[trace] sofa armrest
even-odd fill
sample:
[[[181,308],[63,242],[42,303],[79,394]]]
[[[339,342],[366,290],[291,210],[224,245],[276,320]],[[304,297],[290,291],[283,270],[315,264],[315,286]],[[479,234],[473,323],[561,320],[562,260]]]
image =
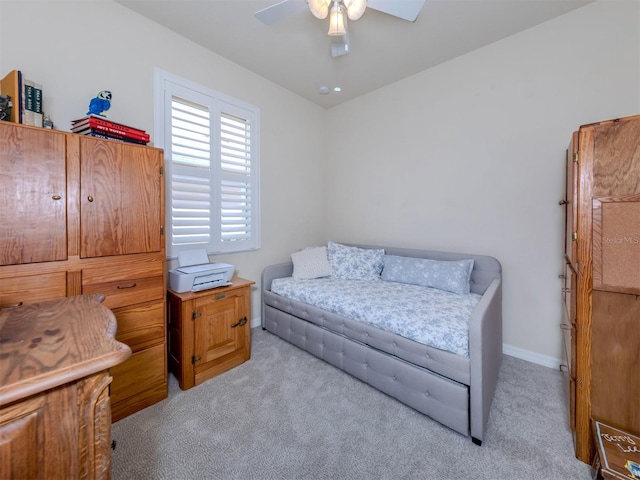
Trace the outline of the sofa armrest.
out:
[[[501,279],[494,279],[488,287],[474,311],[469,322],[470,389],[471,435],[475,443],[482,442],[487,425],[490,409],[496,386],[502,358],[502,296]]]
[[[266,317],[265,312],[264,291],[270,291],[272,279],[288,277],[292,276],[293,270],[293,262],[287,262],[285,263],[271,265],[264,268],[261,277],[261,284],[262,288],[261,293],[261,325],[264,330],[264,322]]]

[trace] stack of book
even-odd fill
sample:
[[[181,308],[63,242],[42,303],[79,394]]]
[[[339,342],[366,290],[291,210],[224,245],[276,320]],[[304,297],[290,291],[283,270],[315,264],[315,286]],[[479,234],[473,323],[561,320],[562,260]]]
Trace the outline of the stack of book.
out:
[[[0,94],[11,99],[12,107],[9,121],[22,124],[41,127],[43,126],[43,106],[42,85],[25,78],[21,71],[17,70],[13,70],[0,80]]]
[[[105,117],[94,114],[90,114],[71,122],[71,131],[75,133],[87,135],[99,138],[110,139],[125,142],[145,145],[150,141],[150,137],[148,133],[142,130],[109,120]]]

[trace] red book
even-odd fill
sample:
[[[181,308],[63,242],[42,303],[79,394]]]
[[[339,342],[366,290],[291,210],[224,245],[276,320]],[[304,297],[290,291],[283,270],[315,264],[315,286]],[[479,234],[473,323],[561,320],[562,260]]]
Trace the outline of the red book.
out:
[[[85,135],[95,137],[95,138],[108,139],[116,141],[135,144],[141,145],[145,145],[148,143],[143,141],[124,137],[120,137],[111,135],[107,135],[93,131],[90,131],[83,134]]]
[[[88,128],[95,128],[99,127],[108,128],[112,131],[116,131],[125,134],[132,134],[141,137],[147,137],[146,140],[149,141],[149,136],[145,131],[132,127],[108,120],[106,118],[98,116],[92,114],[81,118],[72,122],[72,126],[71,131],[74,132]]]
[[[80,134],[94,133],[98,133],[116,138],[129,139],[140,141],[146,143],[150,142],[150,136],[147,134],[139,135],[135,133],[131,132],[126,132],[108,127],[106,127],[99,125],[93,127],[89,126],[84,126],[77,129],[72,129],[72,132]]]

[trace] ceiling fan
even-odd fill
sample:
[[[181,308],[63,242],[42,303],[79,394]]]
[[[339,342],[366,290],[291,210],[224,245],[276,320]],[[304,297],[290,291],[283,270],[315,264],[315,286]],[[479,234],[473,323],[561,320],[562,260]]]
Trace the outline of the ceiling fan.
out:
[[[320,19],[324,19],[329,15],[329,28],[328,35],[332,37],[331,48],[331,56],[336,57],[349,53],[349,36],[347,28],[347,19],[354,21],[360,18],[368,8],[412,22],[416,20],[426,0],[281,0],[280,2],[255,12],[256,18],[266,25],[274,24],[286,17],[301,10],[308,8],[314,16]]]

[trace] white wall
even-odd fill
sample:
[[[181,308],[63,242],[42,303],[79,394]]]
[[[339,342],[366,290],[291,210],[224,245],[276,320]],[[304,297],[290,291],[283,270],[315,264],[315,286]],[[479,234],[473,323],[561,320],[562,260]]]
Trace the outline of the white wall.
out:
[[[501,260],[503,267],[504,340],[507,352],[552,366],[560,359],[561,284],[563,237],[563,210],[557,203],[563,196],[565,151],[573,131],[583,124],[640,113],[640,4],[636,1],[608,1],[592,4],[330,110],[328,123],[334,128],[328,159],[328,237],[333,240],[490,254]]]
[[[44,84],[44,110],[51,115],[57,129],[69,131],[71,120],[83,116],[87,111],[89,102],[100,90],[109,89],[113,94],[112,106],[106,113],[109,118],[149,131],[153,140],[153,68],[157,67],[259,107],[261,111],[261,156],[262,248],[255,252],[215,257],[215,261],[234,263],[238,275],[258,281],[264,265],[288,260],[291,252],[307,245],[322,244],[326,235],[325,212],[324,121],[327,111],[223,58],[208,51],[110,0],[88,1],[57,0],[27,1],[0,0],[0,75],[4,75],[13,69],[21,70],[26,77]],[[258,286],[253,289],[252,318],[260,316]],[[30,31],[25,34],[23,22],[15,19],[28,19]]]
[[[509,352],[552,365],[560,356],[560,285],[562,234],[563,159],[571,132],[581,124],[640,113],[640,11],[636,0],[598,2],[342,105],[326,111],[108,0],[81,1],[61,0],[26,1],[0,0],[0,75],[14,68],[44,85],[44,105],[59,129],[68,130],[70,121],[85,114],[90,99],[101,89],[110,89],[114,96],[109,117],[153,132],[153,67],[157,67],[258,106],[261,110],[262,172],[262,250],[215,258],[235,264],[239,274],[258,281],[264,265],[287,260],[293,250],[331,240],[485,253],[501,259],[504,271],[504,333]],[[259,296],[254,288],[252,317],[259,317]],[[33,34],[25,35],[18,18],[28,18]],[[329,151],[323,141],[329,133],[333,141]]]

